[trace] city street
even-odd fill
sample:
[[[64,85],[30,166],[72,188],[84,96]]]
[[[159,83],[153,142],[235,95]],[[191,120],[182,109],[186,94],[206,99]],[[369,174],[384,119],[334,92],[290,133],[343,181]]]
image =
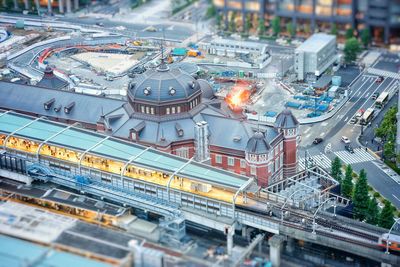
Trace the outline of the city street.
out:
[[[400,206],[400,185],[392,176],[388,175],[380,165],[381,162],[379,158],[366,151],[364,145],[358,142],[358,138],[361,132],[361,126],[358,124],[350,124],[349,122],[354,115],[361,109],[365,110],[370,107],[373,107],[375,101],[370,97],[375,93],[380,93],[384,91],[396,92],[399,80],[393,78],[387,77],[380,83],[376,82],[377,76],[364,71],[353,83],[350,87],[349,99],[342,109],[330,119],[321,123],[310,125],[305,125],[301,127],[302,135],[302,140],[300,144],[299,156],[300,166],[304,165],[304,159],[306,151],[313,159],[323,167],[328,170],[330,169],[330,162],[334,157],[338,156],[344,164],[352,164],[353,169],[358,172],[364,168],[368,174],[368,181],[371,186],[382,195],[393,203],[399,210]],[[368,138],[372,138],[373,129],[380,121],[388,107],[397,104],[397,95],[393,93],[394,97],[389,102],[384,109],[375,116],[370,125],[364,128],[364,132]],[[341,140],[342,135],[348,137],[354,150],[353,154],[345,150],[344,144]],[[387,68],[388,64],[381,64],[389,58],[393,58],[391,60],[394,64],[397,60],[393,57],[386,55],[374,64],[375,69],[380,66]],[[316,146],[311,143],[316,137],[320,137],[325,140]],[[331,152],[325,151],[327,146],[331,147]]]

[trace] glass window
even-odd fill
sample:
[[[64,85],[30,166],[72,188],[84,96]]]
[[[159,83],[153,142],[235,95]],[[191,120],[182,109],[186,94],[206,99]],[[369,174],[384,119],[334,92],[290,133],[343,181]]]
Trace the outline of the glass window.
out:
[[[141,113],[145,113],[145,108],[142,104],[140,107],[141,111]]]
[[[166,114],[170,114],[170,108],[168,106],[166,109]]]
[[[257,171],[256,173],[256,167],[255,166],[251,166],[250,170],[250,174],[252,175],[256,175]]]
[[[175,114],[175,107],[173,107],[171,108],[172,114]]]
[[[228,157],[228,165],[230,166],[234,166],[234,158],[232,157]]]
[[[216,155],[215,159],[216,163],[220,163],[218,164],[222,163],[222,156],[220,155]]]
[[[181,107],[179,105],[177,108],[177,113],[180,113],[181,111]]]
[[[240,162],[240,167],[242,168],[246,168],[246,161],[243,159],[241,159]]]

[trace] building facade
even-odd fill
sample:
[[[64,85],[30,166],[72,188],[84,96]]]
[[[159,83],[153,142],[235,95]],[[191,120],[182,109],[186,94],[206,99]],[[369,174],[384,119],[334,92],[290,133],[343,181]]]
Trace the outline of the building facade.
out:
[[[317,76],[319,76],[337,60],[336,43],[336,36],[323,33],[316,33],[309,38],[301,45],[295,49],[294,58],[294,66],[298,81],[299,80],[304,80],[307,74],[311,74]]]
[[[158,69],[148,71],[132,80],[127,93],[128,100],[120,100],[81,94],[64,90],[58,90],[32,85],[11,83],[0,81],[0,108],[37,116],[45,116],[50,119],[69,124],[78,123],[81,127],[104,133],[116,137],[156,148],[162,151],[203,162],[208,162],[214,166],[240,174],[255,178],[261,187],[267,186],[295,173],[297,169],[297,158],[298,122],[288,109],[278,115],[275,126],[260,126],[242,116],[230,111],[225,102],[214,98],[210,84],[206,80],[196,79],[180,69],[171,69],[163,64]]]
[[[399,43],[400,29],[400,0],[213,0],[213,4],[222,15],[227,26],[229,20],[233,18],[238,22],[243,25],[247,19],[251,19],[255,25],[259,18],[263,18],[268,28],[272,19],[277,16],[281,18],[281,28],[285,31],[285,25],[290,22],[295,26],[298,34],[307,36],[311,33],[320,31],[331,32],[333,23],[335,26],[339,35],[344,35],[346,29],[351,28],[358,30],[366,28],[370,28],[374,42],[394,43]]]

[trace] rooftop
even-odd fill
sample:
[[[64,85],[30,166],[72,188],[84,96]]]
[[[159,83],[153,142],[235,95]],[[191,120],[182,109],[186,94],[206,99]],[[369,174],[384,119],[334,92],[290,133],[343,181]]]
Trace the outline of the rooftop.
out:
[[[68,148],[77,151],[85,152],[108,158],[126,163],[132,160],[131,164],[154,170],[160,170],[171,174],[177,171],[177,175],[181,175],[190,179],[209,183],[219,187],[230,189],[237,190],[247,183],[250,178],[199,163],[193,161],[186,165],[188,160],[150,148],[140,145],[124,141],[116,138],[93,132],[58,123],[42,118],[36,118],[11,112],[0,114],[0,132],[6,135],[10,134],[35,141],[39,143],[46,141],[47,144]]]
[[[316,53],[320,50],[331,41],[336,39],[336,35],[331,35],[324,33],[315,33],[304,42],[300,46],[296,48],[296,51],[312,52]]]
[[[39,267],[61,267],[65,266],[84,267],[102,267],[111,266],[111,265],[69,253],[63,252],[39,245],[11,237],[0,235],[0,261],[2,266],[12,267],[29,266],[33,265]]]

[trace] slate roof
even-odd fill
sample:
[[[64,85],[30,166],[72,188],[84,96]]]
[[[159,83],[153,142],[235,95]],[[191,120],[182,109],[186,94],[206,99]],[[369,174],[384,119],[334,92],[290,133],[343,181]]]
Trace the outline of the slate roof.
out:
[[[288,108],[287,108],[279,114],[278,115],[274,124],[275,127],[284,129],[293,128],[297,127],[299,124],[298,120],[296,118]]]
[[[122,107],[127,102],[125,101],[89,95],[80,94],[72,92],[58,90],[48,89],[30,85],[26,85],[16,84],[8,82],[0,81],[0,107],[6,109],[10,109],[30,113],[37,114],[41,116],[57,117],[63,119],[95,124],[99,120],[101,115],[110,113]],[[49,110],[44,110],[44,103],[48,101],[55,97],[55,101]],[[74,106],[68,114],[64,112],[64,107],[73,102],[75,102]],[[61,105],[61,110],[57,112],[53,108]]]
[[[66,91],[47,89],[30,85],[22,85],[0,81],[0,108],[9,109],[45,116],[87,123],[96,124],[99,120],[103,121],[110,130],[111,135],[125,139],[129,138],[130,129],[140,126],[139,141],[144,143],[162,145],[167,145],[173,142],[185,141],[194,139],[194,130],[196,122],[204,121],[208,123],[210,135],[210,145],[245,152],[249,140],[253,135],[256,128],[255,124],[249,121],[233,118],[231,114],[223,109],[217,109],[211,105],[219,100],[204,100],[193,112],[185,113],[185,116],[163,117],[159,120],[148,119],[142,114],[134,113],[127,101],[75,93]],[[270,146],[279,134],[275,128],[269,127],[264,136]],[[44,103],[53,98],[56,99],[49,110],[44,109]],[[69,114],[64,112],[64,107],[72,102],[76,103]],[[285,122],[298,123],[296,119],[285,116]],[[53,108],[59,105],[63,106],[59,112],[55,112]]]
[[[271,148],[268,141],[266,140],[265,136],[262,132],[258,131],[257,132],[253,134],[253,135],[248,141],[246,147],[246,152],[254,154],[265,154],[269,152]]]
[[[66,88],[69,86],[69,83],[66,81],[60,78],[55,75],[52,68],[48,65],[47,65],[45,71],[44,69],[44,74],[42,78],[37,84],[37,86],[38,86],[51,89],[58,89],[58,90]]]
[[[178,68],[170,69],[165,69],[159,68],[155,70],[148,70],[141,75],[139,75],[134,79],[130,85],[129,92],[133,100],[151,101],[158,103],[168,101],[175,101],[184,100],[189,98],[200,91],[200,84],[192,76]],[[171,93],[171,89],[174,89],[174,93]],[[147,89],[149,93],[145,94]]]

